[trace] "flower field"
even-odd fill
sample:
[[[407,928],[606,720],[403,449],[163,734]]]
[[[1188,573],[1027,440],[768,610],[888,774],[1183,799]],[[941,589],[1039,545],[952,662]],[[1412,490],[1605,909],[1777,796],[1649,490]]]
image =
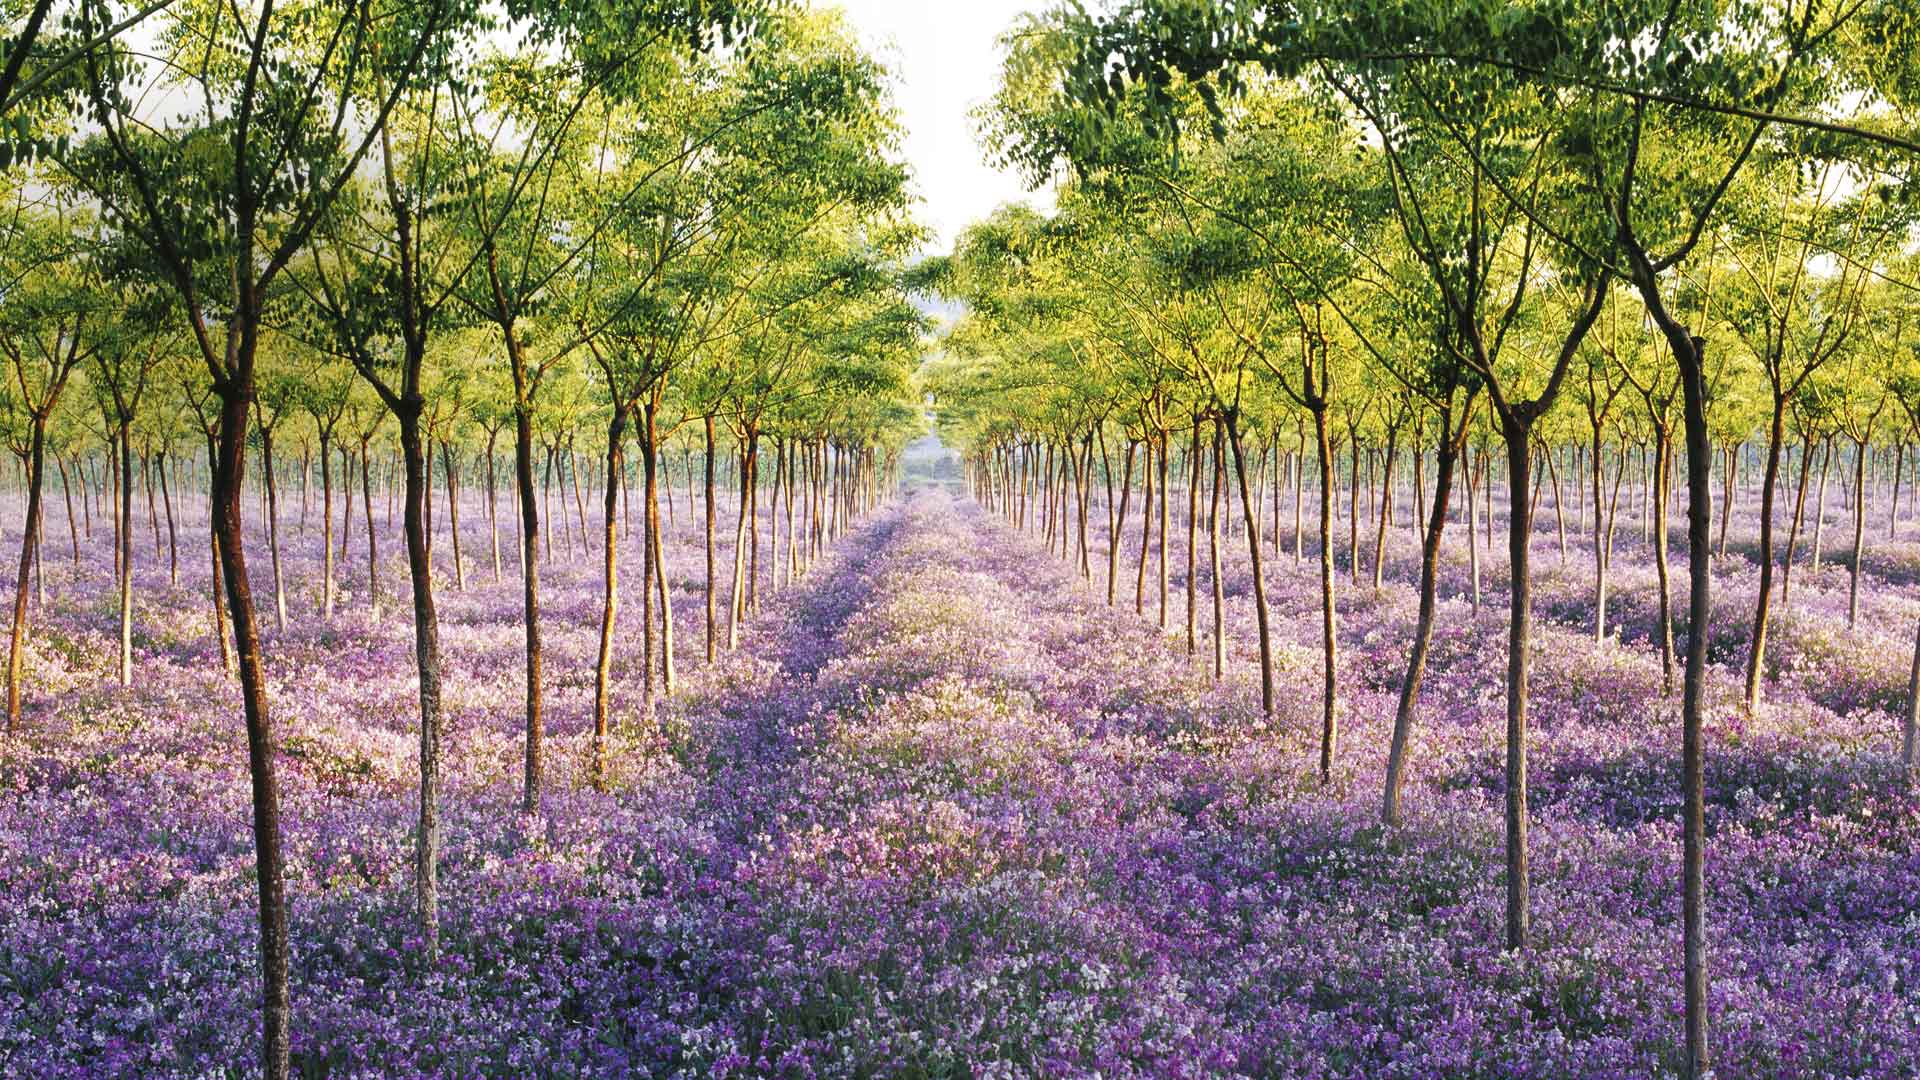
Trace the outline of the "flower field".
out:
[[[445,690],[441,957],[423,962],[408,888],[417,787],[413,665],[406,616],[367,620],[364,567],[343,569],[346,594],[333,621],[314,617],[312,590],[294,589],[289,627],[266,637],[282,764],[296,1076],[916,1076],[1651,1077],[1676,1073],[1680,1030],[1678,710],[1647,641],[1652,575],[1644,546],[1621,540],[1611,602],[1619,634],[1592,643],[1590,552],[1538,539],[1532,752],[1534,948],[1517,956],[1501,948],[1503,574],[1489,561],[1480,614],[1471,610],[1462,551],[1451,549],[1402,826],[1377,823],[1386,744],[1412,617],[1412,539],[1393,536],[1385,589],[1341,583],[1342,741],[1332,783],[1319,782],[1318,576],[1313,564],[1270,564],[1282,697],[1271,720],[1259,712],[1245,559],[1226,564],[1228,676],[1217,684],[1185,649],[1183,559],[1176,544],[1168,632],[1130,611],[1130,573],[1118,608],[1037,540],[944,488],[919,488],[879,508],[749,623],[738,649],[702,665],[698,525],[685,510],[665,530],[684,685],[651,716],[622,673],[604,792],[588,779],[597,564],[556,550],[547,579],[550,791],[538,816],[519,812],[519,593],[472,564],[465,592],[441,587]],[[27,724],[0,757],[0,1076],[238,1077],[254,1069],[258,980],[246,762],[235,690],[210,646],[206,567],[196,562],[173,588],[145,537],[137,548],[136,682],[112,681],[115,626],[104,538],[72,565],[49,544]],[[1715,660],[1707,731],[1708,909],[1717,1064],[1726,1076],[1903,1077],[1920,1074],[1920,801],[1898,783],[1897,731],[1920,542],[1870,548],[1868,604],[1856,630],[1845,628],[1846,566],[1797,575],[1763,709],[1743,715],[1736,665]],[[1754,571],[1735,547],[1716,567],[1714,654],[1737,652]],[[290,579],[312,582],[319,541],[286,525]],[[469,509],[468,552],[484,550],[484,513]]]

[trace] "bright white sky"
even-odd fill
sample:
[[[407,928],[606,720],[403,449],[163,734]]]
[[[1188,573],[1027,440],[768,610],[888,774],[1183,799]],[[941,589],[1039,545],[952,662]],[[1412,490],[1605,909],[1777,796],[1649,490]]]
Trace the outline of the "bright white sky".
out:
[[[913,172],[915,188],[923,200],[916,215],[935,232],[929,251],[946,252],[959,231],[1007,201],[1049,202],[1047,195],[1026,193],[1017,174],[988,165],[966,114],[995,92],[1000,57],[995,41],[1020,13],[1040,6],[1040,0],[811,0],[818,7],[841,7],[866,43],[896,75],[895,95],[905,127],[904,154]]]

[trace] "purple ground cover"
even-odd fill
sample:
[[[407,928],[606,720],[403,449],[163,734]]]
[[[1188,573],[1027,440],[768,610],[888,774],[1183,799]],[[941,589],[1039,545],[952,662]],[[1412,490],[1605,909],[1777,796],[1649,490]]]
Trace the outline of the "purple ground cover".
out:
[[[1317,571],[1283,556],[1269,572],[1281,639],[1280,709],[1260,716],[1244,550],[1228,543],[1230,674],[1216,685],[1183,649],[1184,591],[1176,572],[1167,635],[1133,614],[1130,563],[1118,612],[1038,541],[944,492],[922,491],[882,509],[753,620],[738,651],[700,665],[700,537],[682,502],[667,551],[686,687],[653,721],[640,715],[637,604],[626,605],[611,790],[585,784],[599,585],[597,558],[558,553],[548,581],[551,793],[540,818],[519,815],[519,609],[509,536],[504,584],[493,585],[480,507],[467,510],[469,590],[441,586],[448,678],[442,962],[417,961],[408,891],[416,750],[412,655],[405,617],[367,621],[363,551],[342,567],[349,594],[331,623],[316,616],[318,529],[288,526],[292,622],[267,640],[283,748],[297,1072],[329,1076],[920,1076],[1650,1077],[1675,1073],[1680,1033],[1678,717],[1648,642],[1654,584],[1645,547],[1621,540],[1606,643],[1591,642],[1590,552],[1540,539],[1534,754],[1534,952],[1501,951],[1503,562],[1489,555],[1476,616],[1462,552],[1450,552],[1404,827],[1383,832],[1376,811],[1394,694],[1413,620],[1411,540],[1398,530],[1385,592],[1342,583],[1343,746],[1330,788],[1314,778],[1319,708]],[[110,679],[114,626],[104,533],[70,565],[50,523],[28,727],[0,756],[0,1076],[245,1076],[255,1065],[257,980],[244,750],[236,698],[210,648],[202,547],[177,589],[140,535],[137,681],[124,689]],[[1895,783],[1895,721],[1919,598],[1920,544],[1869,550],[1874,586],[1858,629],[1845,627],[1846,567],[1796,573],[1762,713],[1740,716],[1736,667],[1755,571],[1735,550],[1716,566],[1708,850],[1715,1057],[1724,1076],[1920,1076],[1920,803]],[[393,610],[404,565],[381,568]]]

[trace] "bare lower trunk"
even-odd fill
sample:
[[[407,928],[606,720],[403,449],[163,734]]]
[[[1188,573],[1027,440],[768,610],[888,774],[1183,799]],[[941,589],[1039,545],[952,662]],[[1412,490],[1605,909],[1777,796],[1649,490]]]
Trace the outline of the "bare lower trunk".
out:
[[[1902,748],[1903,775],[1909,788],[1920,785],[1920,629],[1917,629],[1914,656],[1910,674],[1906,707],[1903,719]]]
[[[1823,552],[1824,526],[1826,516],[1828,483],[1833,462],[1835,437],[1829,436],[1826,440],[1822,456],[1822,465],[1816,505],[1813,545],[1810,561],[1810,570],[1815,574],[1819,573]]]
[[[1220,545],[1221,524],[1220,517],[1222,488],[1225,474],[1222,427],[1216,418],[1211,443],[1211,487],[1209,499],[1208,522],[1209,561],[1212,608],[1213,676],[1216,682],[1224,676],[1225,646],[1223,632],[1223,617],[1224,599]]]
[[[1402,792],[1409,754],[1410,736],[1432,638],[1436,605],[1439,556],[1449,506],[1455,455],[1450,436],[1450,409],[1441,411],[1441,440],[1438,448],[1436,476],[1426,529],[1423,536],[1417,622],[1398,699],[1386,773],[1383,803],[1383,821],[1390,826],[1399,824]]]
[[[1853,493],[1854,534],[1852,560],[1849,577],[1848,612],[1848,625],[1850,629],[1857,625],[1859,610],[1859,591],[1865,539],[1865,483],[1867,448],[1867,439],[1856,439],[1855,470]]]
[[[453,551],[456,590],[465,591],[464,568],[459,519],[459,500],[460,496],[451,442],[443,442],[441,447],[443,468],[447,497],[449,527]]]
[[[499,584],[502,578],[502,563],[497,511],[497,489],[494,448],[495,432],[490,431],[487,444],[485,477],[493,574],[493,584]]]
[[[595,671],[594,720],[592,744],[592,779],[597,789],[605,787],[605,742],[610,729],[610,701],[614,632],[618,607],[618,574],[619,485],[610,481],[605,487],[602,555],[603,587],[602,614]],[[616,401],[608,424],[606,461],[609,478],[622,475],[624,469],[623,452],[624,431],[627,420],[625,407]]]
[[[132,675],[132,496],[131,470],[132,466],[131,433],[127,421],[121,421],[115,441],[120,463],[120,476],[116,504],[116,574],[118,613],[118,676],[121,686],[131,685]]]
[[[418,827],[415,839],[414,900],[428,964],[437,962],[439,943],[438,904],[439,810],[442,672],[436,608],[428,543],[426,502],[431,463],[419,423],[419,401],[403,402],[399,420],[405,484],[403,518],[412,600],[420,718]]]
[[[328,439],[323,436],[320,442],[320,450],[322,501],[322,542],[323,551],[322,618],[329,620],[333,617],[336,596],[333,541],[333,521],[332,517],[333,491],[331,480],[331,454]]]
[[[363,441],[361,445],[360,475],[362,486],[362,502],[368,554],[368,599],[370,619],[377,622],[380,616],[380,597],[378,577],[377,538],[373,517],[373,506],[371,498],[371,470],[367,443]]]
[[[1672,448],[1670,431],[1663,428],[1656,435],[1656,456],[1654,506],[1654,548],[1658,585],[1658,623],[1655,637],[1661,654],[1663,695],[1670,694],[1673,686],[1674,660],[1668,509],[1670,492]]]
[[[79,560],[78,534],[74,508],[74,502],[67,469],[61,458],[56,453],[54,460],[61,478],[63,496],[65,500],[67,523],[69,528],[72,562],[77,568]],[[175,578],[177,584],[177,572]]]
[[[36,416],[32,422],[29,451],[26,459],[27,481],[27,506],[22,535],[10,635],[7,690],[7,732],[10,737],[20,724],[25,639],[27,622],[29,574],[34,563],[42,506],[41,491],[44,468],[45,420]]]
[[[286,628],[286,603],[283,572],[278,541],[277,487],[274,469],[272,446],[272,435],[263,430],[261,442],[262,454],[262,476],[265,486],[267,502],[267,534],[274,581],[274,593],[277,630],[284,633]]]
[[[1168,433],[1163,431],[1160,436],[1158,487],[1158,548],[1157,557],[1158,579],[1158,628],[1164,633],[1168,624],[1169,577],[1168,556],[1169,507],[1168,502],[1170,439]]]
[[[1398,430],[1389,433],[1384,456],[1379,512],[1376,517],[1373,559],[1372,588],[1378,593],[1382,586],[1384,551],[1388,526],[1392,513],[1393,477],[1396,460]]]
[[[1197,648],[1197,541],[1200,476],[1200,442],[1201,420],[1195,418],[1189,450],[1186,563],[1185,593],[1186,597],[1186,650],[1189,656],[1195,655]]]
[[[1531,623],[1530,590],[1531,510],[1523,497],[1511,500],[1509,532],[1510,594],[1507,679],[1506,794],[1506,870],[1507,874],[1506,947],[1511,950],[1527,949],[1530,923],[1528,844],[1529,821],[1527,757],[1528,727],[1528,687]],[[1530,478],[1531,430],[1524,424],[1507,421],[1502,423],[1506,440],[1510,487],[1524,492]]]
[[[1135,607],[1136,615],[1144,615],[1145,599],[1146,569],[1151,548],[1154,486],[1153,464],[1155,453],[1153,440],[1149,437],[1143,441],[1145,456],[1142,473],[1143,485],[1141,546],[1137,566]]]
[[[716,639],[715,597],[715,542],[716,520],[715,495],[715,460],[714,417],[709,415],[704,418],[705,442],[704,504],[705,522],[705,563],[704,596],[705,656],[710,665],[715,659]]]
[[[519,504],[525,649],[525,743],[522,812],[535,815],[539,812],[543,778],[544,720],[542,686],[543,655],[540,622],[539,570],[540,511],[533,469],[533,411],[525,363],[512,332],[506,335],[515,377],[517,399],[514,412],[515,438],[515,472]]]
[[[213,523],[232,627],[247,734],[255,855],[255,882],[258,894],[263,1034],[263,1072],[272,1079],[288,1075],[290,1047],[287,916],[282,863],[276,766],[277,738],[272,727],[254,603],[245,560],[241,511],[247,432],[252,401],[251,360],[247,360],[241,376],[228,381],[222,393],[216,460],[212,478]]]
[[[1465,514],[1471,585],[1471,601],[1474,612],[1478,613],[1481,601],[1481,578],[1476,523],[1475,479],[1472,467],[1472,453],[1469,449],[1461,455],[1460,468],[1465,495],[1463,506]]]
[[[157,461],[159,480],[167,527],[167,549],[169,569],[169,585],[178,587],[178,552],[177,527],[168,480],[168,464],[166,452],[162,452]]]
[[[645,462],[646,540],[651,552],[655,593],[658,602],[662,688],[669,696],[675,691],[677,683],[671,597],[664,557],[659,508],[659,466],[657,404],[648,406],[643,437],[646,449]]]
[[[1250,557],[1260,653],[1262,712],[1270,716],[1274,710],[1273,666],[1270,621],[1259,541],[1258,511],[1251,500],[1243,449],[1238,430],[1238,410],[1228,410],[1224,417],[1234,460],[1235,477],[1239,487]]]
[[[1107,606],[1113,606],[1115,601],[1115,589],[1119,567],[1119,554],[1130,500],[1133,465],[1137,445],[1129,439],[1124,456],[1123,473],[1117,512],[1109,532],[1109,546],[1107,596]]]
[[[1784,436],[1784,418],[1786,403],[1784,397],[1775,396],[1768,433],[1767,454],[1762,488],[1759,527],[1759,578],[1754,619],[1745,674],[1744,699],[1749,713],[1758,707],[1769,625],[1773,575],[1773,512],[1781,448]]]
[[[212,495],[212,475],[218,469],[219,455],[215,436],[209,433],[207,440],[209,463],[209,522],[208,533],[212,563],[211,576],[214,617],[214,633],[219,643],[223,673],[230,677],[236,674],[236,664],[233,652],[234,642],[228,632],[227,608],[222,598],[223,561],[221,555],[220,534],[216,526],[217,513]]]
[[[1332,534],[1334,465],[1324,406],[1314,412],[1317,448],[1320,467],[1320,516],[1319,527],[1323,652],[1323,724],[1319,768],[1322,783],[1329,782],[1338,737],[1337,714],[1337,655],[1335,592],[1335,561],[1331,541]]]
[[[730,651],[737,647],[739,623],[744,615],[744,608],[747,565],[745,547],[747,541],[749,520],[753,512],[751,496],[751,453],[743,444],[738,461],[739,496],[728,612],[726,648]],[[840,499],[835,497],[836,517]]]

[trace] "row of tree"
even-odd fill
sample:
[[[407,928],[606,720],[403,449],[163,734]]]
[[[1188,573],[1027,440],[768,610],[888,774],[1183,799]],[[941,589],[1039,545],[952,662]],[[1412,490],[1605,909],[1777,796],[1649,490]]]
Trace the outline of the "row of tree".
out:
[[[713,653],[717,448],[730,452],[740,504],[726,643],[757,594],[760,522],[789,536],[788,576],[876,499],[919,415],[906,393],[923,326],[895,267],[919,236],[909,217],[886,74],[836,19],[758,0],[622,0],[597,4],[424,0],[230,4],[37,0],[14,11],[0,81],[7,214],[0,226],[0,341],[10,365],[2,411],[27,490],[9,666],[9,729],[18,721],[29,581],[44,530],[48,467],[102,489],[96,455],[111,459],[123,680],[130,677],[134,491],[142,477],[180,485],[183,463],[204,461],[223,653],[236,676],[246,719],[260,911],[265,1076],[289,1073],[288,953],[274,726],[245,527],[248,463],[257,461],[278,620],[287,618],[277,523],[289,445],[319,464],[323,528],[322,616],[334,610],[333,468],[350,512],[356,470],[369,548],[369,602],[379,595],[372,515],[376,466],[395,453],[420,694],[420,791],[414,890],[428,963],[437,955],[441,664],[432,522],[435,450],[449,519],[466,484],[509,493],[516,511],[525,640],[524,811],[537,814],[545,781],[540,537],[555,515],[542,505],[546,476],[571,480],[582,540],[589,524],[579,480],[600,488],[604,593],[596,688],[595,777],[606,748],[625,490],[638,486],[646,696],[676,680],[659,511],[663,454],[693,439],[704,459],[709,659]],[[508,445],[511,479],[495,475],[495,440]],[[464,584],[456,522],[453,581]]]
[[[1897,484],[1920,401],[1920,288],[1912,167],[1920,158],[1914,18],[1905,3],[1735,0],[1539,5],[1129,0],[1093,15],[1076,5],[1029,19],[1010,34],[1001,91],[980,118],[1000,154],[1061,187],[1053,213],[1006,209],[967,232],[953,255],[921,266],[918,280],[964,301],[970,313],[927,378],[946,434],[968,454],[974,490],[1024,516],[1034,495],[1061,544],[1099,476],[1109,485],[1111,536],[1124,527],[1139,452],[1145,547],[1158,511],[1164,598],[1168,491],[1185,481],[1190,568],[1204,485],[1211,524],[1222,493],[1237,491],[1258,631],[1263,707],[1272,710],[1274,669],[1261,528],[1280,538],[1279,505],[1262,515],[1258,462],[1286,450],[1300,551],[1300,492],[1316,492],[1324,660],[1319,775],[1329,777],[1339,746],[1336,518],[1345,444],[1351,572],[1359,577],[1361,474],[1378,450],[1375,577],[1399,462],[1409,475],[1421,552],[1418,619],[1401,682],[1381,814],[1395,824],[1435,615],[1439,557],[1458,478],[1470,531],[1481,495],[1491,541],[1494,486],[1504,488],[1508,572],[1506,941],[1516,951],[1529,945],[1527,753],[1532,561],[1542,466],[1557,493],[1564,465],[1594,528],[1595,631],[1604,636],[1608,557],[1622,478],[1641,477],[1660,584],[1659,647],[1670,683],[1681,659],[1687,1076],[1707,1075],[1702,743],[1717,463],[1735,471],[1749,439],[1758,447],[1759,588],[1745,682],[1747,707],[1759,708],[1779,549],[1775,523],[1783,462],[1798,468],[1787,548],[1797,545],[1812,462],[1847,461],[1858,567],[1872,448]],[[1687,520],[1687,611],[1672,612],[1667,537],[1677,471]],[[1721,479],[1720,547],[1737,482]],[[1108,600],[1118,573],[1118,542],[1109,543]]]

